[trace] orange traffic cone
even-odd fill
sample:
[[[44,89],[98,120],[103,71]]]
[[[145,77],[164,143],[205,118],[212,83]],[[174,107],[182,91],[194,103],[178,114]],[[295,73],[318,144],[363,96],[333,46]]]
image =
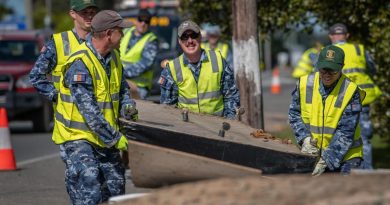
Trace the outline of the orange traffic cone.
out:
[[[274,68],[272,76],[271,93],[274,94],[279,94],[281,92],[281,88],[279,74],[279,70],[276,66],[276,68]]]
[[[10,133],[8,125],[7,113],[5,108],[0,108],[0,170],[16,170],[16,164],[13,150],[11,144],[10,137]]]

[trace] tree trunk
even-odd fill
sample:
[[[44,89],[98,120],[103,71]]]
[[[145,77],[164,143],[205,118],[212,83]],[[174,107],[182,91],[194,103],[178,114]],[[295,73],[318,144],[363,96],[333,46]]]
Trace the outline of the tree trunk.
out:
[[[257,29],[257,7],[256,0],[232,0],[233,20],[233,45],[235,77],[240,93],[241,107],[244,107],[246,111],[242,119],[244,123],[256,128],[264,128],[262,100],[261,77],[259,66],[259,55]]]

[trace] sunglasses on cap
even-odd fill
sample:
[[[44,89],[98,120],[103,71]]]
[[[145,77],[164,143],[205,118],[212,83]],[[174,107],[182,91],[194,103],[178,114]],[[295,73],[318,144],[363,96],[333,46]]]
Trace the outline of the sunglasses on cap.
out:
[[[138,21],[141,22],[143,22],[147,24],[150,24],[150,19],[146,19],[144,18],[138,17]]]
[[[185,33],[181,35],[183,36],[179,37],[181,38],[179,39],[184,41],[189,39],[189,38],[193,39],[197,39],[198,38],[200,34],[198,33],[192,32],[190,33]]]
[[[335,71],[330,69],[319,69],[320,74],[323,75],[327,74],[330,75],[337,75],[335,74],[339,73],[339,71]]]

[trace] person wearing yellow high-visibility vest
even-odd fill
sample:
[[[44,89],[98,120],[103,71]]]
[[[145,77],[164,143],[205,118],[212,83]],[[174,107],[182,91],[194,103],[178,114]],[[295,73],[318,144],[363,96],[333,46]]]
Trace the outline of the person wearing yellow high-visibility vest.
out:
[[[146,99],[148,96],[152,87],[154,71],[153,73],[153,64],[156,58],[158,49],[158,44],[156,35],[150,30],[150,23],[152,16],[150,12],[146,9],[140,9],[139,11],[137,20],[135,22],[135,26],[131,28],[124,31],[124,36],[121,42],[120,48],[121,58],[124,68],[124,73],[126,78],[130,80],[130,87],[134,83],[137,90],[138,94],[141,99]]]
[[[372,169],[372,147],[370,141],[373,135],[373,127],[369,117],[370,104],[380,97],[382,93],[378,86],[374,82],[372,78],[376,71],[374,61],[367,51],[364,46],[360,44],[350,43],[347,42],[349,35],[347,27],[344,24],[338,23],[329,28],[329,37],[333,45],[340,47],[345,52],[345,65],[342,71],[346,76],[366,92],[366,96],[362,104],[363,104],[362,112],[360,118],[361,133],[362,132],[364,158],[361,168],[366,169]]]
[[[69,14],[74,22],[74,29],[59,33],[53,34],[52,38],[47,42],[41,51],[41,53],[30,73],[30,81],[39,93],[54,103],[58,102],[57,101],[60,77],[63,73],[63,66],[69,56],[75,51],[78,46],[86,40],[86,36],[90,32],[91,26],[91,20],[98,11],[98,8],[94,0],[70,0],[70,9]],[[49,74],[51,77],[47,78]]]
[[[200,113],[204,113],[234,119],[236,115],[236,110],[240,105],[240,96],[234,78],[234,73],[230,65],[226,62],[218,51],[210,50],[203,50],[200,45],[201,41],[200,28],[196,23],[190,20],[186,20],[179,25],[178,31],[179,43],[183,51],[183,54],[165,64],[159,81],[161,89],[161,95],[160,102],[163,104],[175,105],[179,108],[183,109],[187,109],[191,112]]]
[[[65,182],[72,204],[98,204],[106,201],[113,196],[125,194],[125,168],[122,163],[120,150],[127,150],[127,139],[119,130],[118,120],[120,116],[130,120],[136,120],[138,116],[135,102],[130,97],[128,91],[128,85],[123,75],[123,70],[118,49],[123,33],[122,29],[130,27],[131,23],[124,20],[116,11],[104,10],[96,14],[91,23],[92,27],[91,35],[69,58],[65,63],[64,75],[61,76],[59,87],[59,94],[52,140],[60,146],[60,155],[66,167]]]
[[[300,78],[295,89],[292,94],[292,102],[289,109],[289,120],[298,144],[301,145],[301,152],[304,153],[318,155],[318,161],[312,173],[313,176],[321,175],[324,171],[338,171],[344,174],[350,173],[351,169],[360,167],[363,155],[359,118],[362,108],[361,100],[365,98],[365,92],[361,90],[358,86],[347,78],[341,71],[344,64],[344,54],[343,50],[336,46],[330,45],[321,50],[316,67],[320,70]]]
[[[307,75],[315,71],[314,67],[317,61],[318,57],[318,55],[323,46],[322,45],[320,42],[316,42],[316,43],[315,47],[310,48],[305,51],[302,55],[300,59],[294,69],[292,75],[292,77],[297,78],[299,78],[305,75]]]
[[[219,26],[217,25],[209,25],[205,27],[206,37],[207,41],[201,43],[201,47],[206,50],[217,50],[221,52],[222,56],[230,65],[231,66],[233,66],[233,57],[229,44],[221,41],[220,39],[221,35],[221,30]]]

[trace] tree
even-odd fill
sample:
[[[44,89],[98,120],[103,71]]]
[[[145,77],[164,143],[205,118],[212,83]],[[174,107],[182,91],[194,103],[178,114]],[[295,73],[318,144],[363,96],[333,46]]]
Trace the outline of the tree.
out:
[[[342,1],[336,0],[321,1],[311,0],[287,0],[283,1],[261,0],[257,0],[258,8],[258,25],[263,34],[277,30],[287,31],[298,27],[303,27],[306,32],[311,32],[314,25],[320,24],[328,28],[328,26],[338,22],[346,23],[351,34],[351,40],[360,42],[364,44],[374,56],[377,66],[377,74],[374,78],[377,84],[381,89],[384,95],[374,104],[372,115],[376,133],[383,137],[387,137],[390,141],[390,94],[390,58],[390,46],[390,12],[387,11],[390,6],[390,1],[380,0],[346,0]],[[212,22],[221,25],[227,36],[231,36],[231,0],[222,2],[211,0],[198,1],[188,0],[183,0],[181,3],[181,11],[198,22]]]

